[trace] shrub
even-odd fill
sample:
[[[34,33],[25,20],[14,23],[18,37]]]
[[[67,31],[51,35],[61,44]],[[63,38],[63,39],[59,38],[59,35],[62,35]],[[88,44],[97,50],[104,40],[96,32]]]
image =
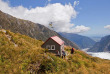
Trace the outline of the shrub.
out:
[[[55,70],[53,69],[54,67],[52,63],[52,60],[48,59],[44,59],[41,64],[40,67],[39,71],[44,72],[49,71],[53,72]]]

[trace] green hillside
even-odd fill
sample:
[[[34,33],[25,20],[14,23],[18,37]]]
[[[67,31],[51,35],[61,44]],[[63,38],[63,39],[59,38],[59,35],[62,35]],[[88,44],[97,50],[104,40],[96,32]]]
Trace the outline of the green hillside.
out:
[[[110,62],[109,60],[105,60],[94,57],[92,57],[83,52],[79,50],[75,50],[75,51],[74,55],[69,54],[66,58],[64,59],[63,59],[60,57],[54,56],[54,54],[50,53],[45,49],[41,48],[41,46],[43,42],[38,40],[33,39],[27,36],[19,34],[20,33],[13,33],[9,31],[2,30],[1,32],[0,30],[0,74],[31,74],[29,73],[38,74],[53,74],[51,73],[58,74],[74,74],[72,73],[79,74],[109,74],[110,70]],[[70,47],[65,47],[65,50],[69,53],[70,53]]]

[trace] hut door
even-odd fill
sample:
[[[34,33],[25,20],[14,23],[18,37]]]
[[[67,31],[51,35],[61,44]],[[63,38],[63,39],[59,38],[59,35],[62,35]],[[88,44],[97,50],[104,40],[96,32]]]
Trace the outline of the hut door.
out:
[[[62,47],[61,45],[60,52],[60,56],[62,56]]]

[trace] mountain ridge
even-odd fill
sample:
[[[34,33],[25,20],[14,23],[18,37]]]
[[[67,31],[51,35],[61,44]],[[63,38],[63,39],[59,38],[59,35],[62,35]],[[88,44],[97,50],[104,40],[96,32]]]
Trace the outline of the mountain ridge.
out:
[[[72,42],[58,34],[57,32],[51,30],[44,26],[40,24],[34,23],[30,21],[19,19],[16,18],[8,14],[4,13],[1,11],[0,12],[0,28],[4,29],[9,30],[15,33],[20,33],[31,37],[36,39],[46,41],[49,37],[54,36],[59,36],[63,41],[64,39],[65,44],[69,46],[71,46],[77,49],[79,49],[79,47],[73,42]]]
[[[66,38],[76,43],[79,47],[83,49],[84,48],[91,48],[95,43],[95,41],[88,37],[77,34],[71,33],[61,33],[59,34]]]
[[[88,50],[90,52],[108,52],[109,51],[110,53],[110,35],[108,35],[103,37],[102,37],[100,41],[96,43],[93,47]]]

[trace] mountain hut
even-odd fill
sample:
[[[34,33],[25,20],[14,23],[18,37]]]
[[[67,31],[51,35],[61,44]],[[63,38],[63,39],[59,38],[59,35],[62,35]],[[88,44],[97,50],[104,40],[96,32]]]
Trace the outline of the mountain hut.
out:
[[[50,52],[51,52],[59,56],[62,56],[62,51],[64,51],[64,41],[57,36],[55,36],[48,38],[47,41],[45,41],[42,45],[42,47],[48,49],[49,51]]]

